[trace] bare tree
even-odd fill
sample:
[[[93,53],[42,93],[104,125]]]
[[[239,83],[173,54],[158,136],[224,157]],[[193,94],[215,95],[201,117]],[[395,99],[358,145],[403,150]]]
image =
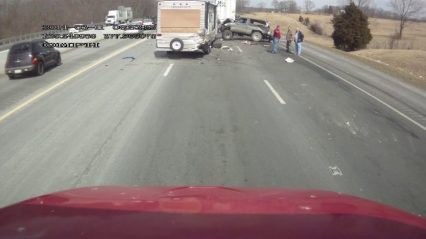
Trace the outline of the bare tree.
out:
[[[422,12],[426,5],[425,0],[390,0],[390,5],[395,13],[398,15],[399,23],[400,23],[399,27],[399,31],[398,34],[399,38],[402,38],[404,28],[405,28],[407,20],[412,17],[414,17],[421,12]]]
[[[278,0],[273,0],[272,3],[272,5],[275,10],[279,10],[280,6],[280,4]]]
[[[340,0],[342,4],[340,5],[348,5],[352,3],[354,3],[358,8],[363,9],[369,6],[373,3],[373,0]]]
[[[236,0],[236,11],[239,12],[245,10],[245,8],[249,6],[249,0]]]
[[[353,0],[353,1],[357,7],[361,8],[362,9],[367,7],[374,1],[370,0]]]
[[[305,12],[308,13],[312,11],[313,9],[314,7],[315,9],[315,3],[311,0],[305,0],[304,3]]]
[[[264,2],[260,2],[257,4],[258,8],[262,9],[265,8],[265,3]]]

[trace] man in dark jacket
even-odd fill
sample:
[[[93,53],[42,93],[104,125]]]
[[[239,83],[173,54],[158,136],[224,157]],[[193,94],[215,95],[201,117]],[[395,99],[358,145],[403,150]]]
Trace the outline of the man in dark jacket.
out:
[[[293,39],[293,34],[289,25],[288,30],[286,36],[286,50],[289,54],[290,52],[290,46]]]
[[[298,27],[295,33],[294,39],[295,41],[296,53],[299,57],[301,55],[302,49],[302,44],[304,40],[304,35],[300,30]]]

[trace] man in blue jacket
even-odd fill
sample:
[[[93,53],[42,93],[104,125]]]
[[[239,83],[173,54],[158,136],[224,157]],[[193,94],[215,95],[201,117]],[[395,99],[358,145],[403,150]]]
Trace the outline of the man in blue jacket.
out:
[[[304,40],[304,34],[299,30],[301,29],[297,28],[295,34],[294,39],[295,43],[296,53],[299,57],[300,56],[302,51],[302,44]]]

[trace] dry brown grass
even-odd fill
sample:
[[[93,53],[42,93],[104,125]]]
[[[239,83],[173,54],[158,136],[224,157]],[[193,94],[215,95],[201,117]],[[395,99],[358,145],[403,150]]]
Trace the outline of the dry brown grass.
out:
[[[348,53],[358,58],[380,64],[390,71],[398,70],[398,75],[411,80],[415,79],[423,85],[426,83],[426,23],[419,23],[409,22],[406,28],[402,39],[394,42],[393,49],[389,49],[391,38],[395,33],[398,26],[398,21],[385,19],[369,18],[370,25],[370,29],[373,35],[373,39],[365,50]],[[331,21],[333,16],[327,15],[295,14],[265,13],[258,13],[246,14],[245,16],[270,20],[271,26],[280,25],[283,31],[290,25],[293,29],[299,26],[305,35],[306,41],[328,48],[334,48],[332,39],[330,37],[333,31],[333,27]],[[318,23],[324,30],[324,34],[321,36],[314,33],[297,21],[300,15],[304,17],[309,17],[311,24]]]

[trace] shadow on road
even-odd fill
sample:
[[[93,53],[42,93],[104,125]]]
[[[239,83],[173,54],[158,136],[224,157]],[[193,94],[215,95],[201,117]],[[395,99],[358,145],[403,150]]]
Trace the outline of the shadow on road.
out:
[[[204,53],[200,52],[172,52],[156,51],[155,50],[154,55],[156,58],[165,59],[163,58],[172,59],[197,59],[202,58],[206,55]]]
[[[27,72],[19,75],[15,75],[15,77],[13,78],[8,78],[5,74],[6,78],[7,78],[12,81],[17,80],[23,80],[41,77],[42,76],[35,75],[35,74],[31,72]],[[45,74],[55,69],[57,67],[46,67],[45,70],[44,74]]]

